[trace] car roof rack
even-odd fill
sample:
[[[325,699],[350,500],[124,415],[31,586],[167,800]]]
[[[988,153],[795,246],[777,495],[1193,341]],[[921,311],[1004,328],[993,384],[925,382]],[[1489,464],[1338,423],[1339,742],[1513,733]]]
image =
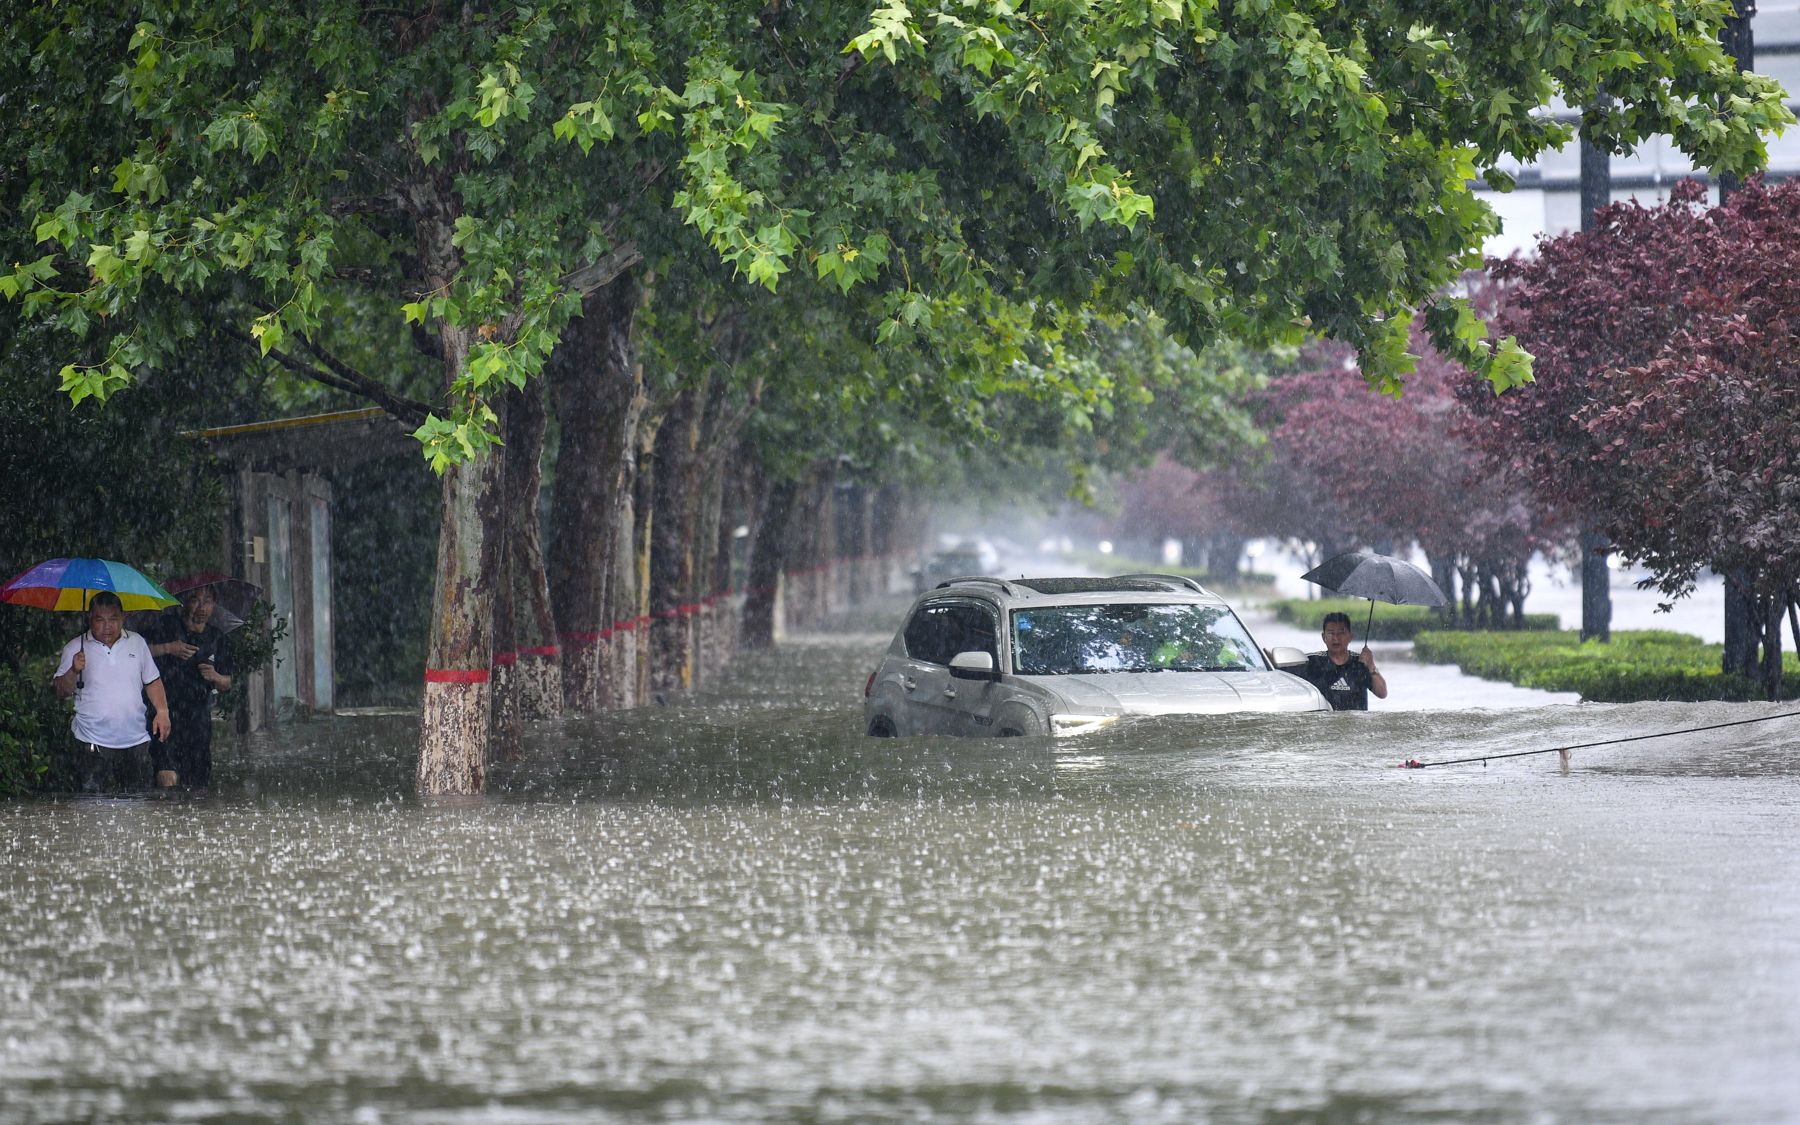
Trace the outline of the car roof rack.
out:
[[[1219,596],[1186,576],[1151,573],[1137,573],[1113,576],[1022,577],[1010,583],[994,578],[952,579],[944,585],[969,581],[999,582],[1012,596],[1028,596],[1036,594],[1055,596],[1086,594],[1110,594],[1163,592],[1195,594],[1216,600]]]
[[[1003,578],[992,576],[971,575],[954,577],[941,582],[934,588],[939,589],[945,589],[959,584],[976,583],[984,583],[997,585],[1009,596],[1019,596],[1020,592],[1014,585]]]
[[[1213,596],[1212,592],[1190,577],[1179,575],[1146,572],[1119,576],[1119,580],[1157,581],[1168,585],[1173,589],[1184,589],[1204,595]]]

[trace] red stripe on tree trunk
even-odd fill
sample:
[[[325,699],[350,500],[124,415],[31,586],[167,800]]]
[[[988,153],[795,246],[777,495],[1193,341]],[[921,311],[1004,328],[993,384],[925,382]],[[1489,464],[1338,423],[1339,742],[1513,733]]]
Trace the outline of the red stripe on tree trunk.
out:
[[[429,683],[455,683],[476,684],[489,682],[490,672],[484,669],[433,669],[427,668],[424,675],[425,681]]]

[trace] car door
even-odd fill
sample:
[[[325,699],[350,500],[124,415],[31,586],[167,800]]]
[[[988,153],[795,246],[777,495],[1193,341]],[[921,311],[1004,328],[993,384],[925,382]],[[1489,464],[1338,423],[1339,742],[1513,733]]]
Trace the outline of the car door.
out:
[[[903,635],[906,656],[898,662],[904,698],[897,724],[901,735],[952,734],[956,719],[950,707],[956,694],[947,664],[955,653],[956,629],[953,614],[955,603],[937,599],[917,607],[905,627]]]
[[[1008,687],[998,682],[950,677],[942,697],[946,715],[946,733],[968,736],[994,735],[993,722],[995,707],[1007,697]],[[948,658],[962,652],[986,652],[993,660],[995,670],[1000,669],[998,612],[982,601],[969,600],[950,603],[945,625],[949,633]]]

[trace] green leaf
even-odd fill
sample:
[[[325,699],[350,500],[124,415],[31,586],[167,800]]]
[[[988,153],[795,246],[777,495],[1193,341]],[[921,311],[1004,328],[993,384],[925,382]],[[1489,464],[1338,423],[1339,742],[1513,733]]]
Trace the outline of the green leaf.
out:
[[[93,247],[86,263],[102,283],[110,285],[116,282],[126,268],[126,263],[118,255],[112,245],[100,244]]]
[[[285,339],[285,330],[277,314],[271,313],[256,318],[251,324],[251,335],[259,344],[262,355],[267,356],[271,350],[279,346]]]

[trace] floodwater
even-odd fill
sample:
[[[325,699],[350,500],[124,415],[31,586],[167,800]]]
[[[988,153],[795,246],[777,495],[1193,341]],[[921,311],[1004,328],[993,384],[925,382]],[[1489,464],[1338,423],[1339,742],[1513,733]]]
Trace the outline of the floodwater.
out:
[[[1784,713],[1765,705],[1553,706],[1132,722],[1075,743],[863,739],[856,704],[879,637],[815,640],[752,661],[695,702],[540,729],[484,799],[423,803],[409,796],[407,719],[322,719],[220,760],[221,792],[209,798],[0,805],[0,1121],[707,1122],[1775,1122],[1800,1120],[1800,718],[1578,751],[1565,772],[1554,754],[1413,771],[1395,763],[1544,748]]]

